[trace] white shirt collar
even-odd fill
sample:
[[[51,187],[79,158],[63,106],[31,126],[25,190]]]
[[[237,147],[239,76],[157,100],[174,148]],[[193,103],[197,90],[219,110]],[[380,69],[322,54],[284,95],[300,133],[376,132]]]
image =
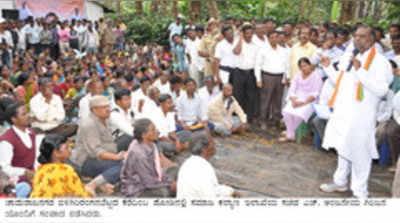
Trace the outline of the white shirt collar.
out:
[[[18,136],[25,135],[29,135],[31,133],[29,129],[27,127],[25,130],[25,132],[24,132],[18,128],[14,125],[12,125],[13,130],[16,132]]]

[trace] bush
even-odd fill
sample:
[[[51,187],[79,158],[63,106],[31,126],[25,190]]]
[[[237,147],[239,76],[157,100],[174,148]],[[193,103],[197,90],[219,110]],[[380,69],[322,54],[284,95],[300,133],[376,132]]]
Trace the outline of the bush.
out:
[[[168,45],[168,34],[167,30],[170,23],[174,22],[174,19],[166,16],[156,15],[152,13],[147,15],[139,15],[131,13],[127,14],[123,14],[121,17],[116,14],[108,16],[114,20],[120,19],[126,24],[127,28],[126,39],[129,40],[134,40],[138,44],[143,45],[148,41],[155,42],[161,45]]]

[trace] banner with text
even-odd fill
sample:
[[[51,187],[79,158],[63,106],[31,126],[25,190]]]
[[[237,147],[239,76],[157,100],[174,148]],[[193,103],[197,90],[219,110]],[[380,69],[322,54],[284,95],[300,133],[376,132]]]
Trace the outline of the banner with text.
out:
[[[26,3],[26,8],[31,12],[34,17],[43,17],[52,12],[56,14],[59,18],[64,19],[70,19],[75,13],[75,8],[79,9],[79,14],[83,17],[84,0],[28,0],[30,1],[24,0],[16,0],[16,8],[21,10],[23,3]]]

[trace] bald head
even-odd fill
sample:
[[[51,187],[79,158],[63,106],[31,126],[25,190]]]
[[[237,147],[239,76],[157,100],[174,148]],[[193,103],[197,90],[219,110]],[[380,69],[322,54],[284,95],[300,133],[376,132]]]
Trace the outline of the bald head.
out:
[[[255,34],[258,36],[266,35],[265,30],[266,32],[266,25],[262,24],[257,24],[255,27]]]
[[[222,90],[224,98],[227,98],[232,96],[233,94],[233,86],[231,84],[227,83],[223,85],[223,89]]]
[[[150,97],[153,100],[157,102],[158,102],[159,96],[160,96],[160,92],[158,88],[153,86],[151,88],[150,86],[147,90],[147,94],[149,98]]]

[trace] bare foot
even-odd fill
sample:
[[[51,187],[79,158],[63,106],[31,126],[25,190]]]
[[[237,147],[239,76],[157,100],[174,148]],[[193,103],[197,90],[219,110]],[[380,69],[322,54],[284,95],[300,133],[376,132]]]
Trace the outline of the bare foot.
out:
[[[90,184],[86,184],[85,187],[86,191],[93,197],[96,197],[96,194],[95,187],[94,187]]]
[[[396,167],[391,167],[387,170],[392,173],[396,172]]]
[[[110,195],[114,193],[114,185],[108,183],[106,184],[105,184],[99,187],[100,191],[105,194],[108,195]]]

